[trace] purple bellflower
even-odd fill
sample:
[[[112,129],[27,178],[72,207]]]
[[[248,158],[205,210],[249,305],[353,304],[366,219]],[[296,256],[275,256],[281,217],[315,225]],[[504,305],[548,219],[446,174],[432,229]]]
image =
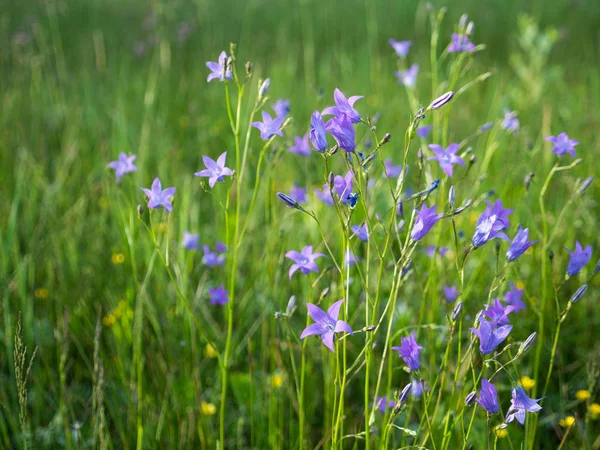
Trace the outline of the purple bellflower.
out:
[[[457,33],[453,33],[451,37],[452,40],[448,48],[448,53],[461,52],[466,52],[468,53],[476,51],[476,46],[470,42],[467,35]]]
[[[395,406],[395,402],[393,399],[389,401],[387,396],[382,396],[384,397],[375,397],[375,401],[373,402],[373,406],[376,406],[382,414],[384,414],[388,408],[392,408]]]
[[[330,191],[329,184],[325,183],[322,190],[318,189],[314,189],[314,193],[316,197],[327,205],[329,206],[333,206],[334,205],[334,201]]]
[[[311,117],[310,135],[310,139],[313,146],[317,151],[321,153],[328,149],[328,145],[326,135],[325,125],[323,121],[322,117],[319,111],[314,111]]]
[[[400,176],[402,172],[402,165],[394,165],[392,160],[388,158],[384,162],[385,170],[384,175],[384,179],[385,177],[392,178],[396,178]]]
[[[419,353],[422,347],[417,344],[416,340],[416,336],[414,332],[412,332],[409,337],[401,337],[401,346],[395,346],[391,349],[398,351],[400,356],[408,366],[410,370],[415,371],[419,370],[420,366]]]
[[[344,177],[338,176],[340,175],[334,177],[334,190],[340,199],[343,204],[348,204],[352,193],[353,183],[352,179],[353,175],[351,171],[348,171]]]
[[[228,57],[225,51],[222,51],[219,56],[218,62],[206,62],[206,65],[212,72],[208,75],[207,82],[217,79],[221,81],[232,79],[231,61],[231,57]]]
[[[351,123],[356,123],[360,122],[361,117],[360,115],[353,106],[355,102],[363,98],[363,96],[353,96],[348,99],[345,96],[337,87],[334,91],[334,100],[337,105],[325,108],[322,113],[324,115],[333,115],[338,118],[342,119],[342,116],[346,116]]]
[[[529,235],[529,230],[520,227],[512,242],[506,254],[507,260],[512,262],[518,258],[534,244],[538,241],[528,241]]]
[[[226,176],[230,176],[234,173],[231,169],[225,166],[225,163],[227,152],[223,152],[218,158],[216,162],[211,158],[205,155],[202,157],[206,169],[200,171],[195,173],[195,176],[202,177],[209,177],[209,185],[212,189],[217,181],[223,181]]]
[[[403,71],[396,71],[395,74],[400,84],[405,86],[411,88],[415,86],[419,69],[419,64],[412,64],[407,70]]]
[[[215,248],[216,251],[220,253],[223,253],[227,251],[227,247],[224,243],[219,241],[216,245]]]
[[[459,164],[466,168],[464,160],[460,157],[456,155],[459,149],[459,145],[455,143],[451,143],[445,150],[442,146],[435,144],[430,144],[429,147],[436,155],[428,158],[428,160],[437,160],[443,172],[451,178],[453,174],[453,164]]]
[[[115,170],[117,184],[120,184],[122,176],[128,173],[134,172],[138,169],[134,164],[135,158],[136,160],[136,155],[127,156],[127,153],[120,153],[118,160],[110,162],[108,165],[108,167]]]
[[[220,285],[216,288],[208,288],[210,299],[211,304],[216,305],[225,305],[229,300],[229,295],[228,291],[224,289],[223,285]]]
[[[413,226],[411,233],[411,237],[414,241],[418,241],[424,237],[431,229],[443,216],[443,214],[436,214],[436,209],[435,205],[429,208],[423,203],[421,210],[417,210],[417,217]]]
[[[460,292],[455,285],[451,286],[445,286],[443,287],[444,295],[447,301],[450,302],[454,302],[457,298]]]
[[[543,408],[538,403],[541,399],[532,399],[528,397],[522,387],[518,386],[513,388],[511,392],[512,396],[510,408],[508,410],[505,422],[510,423],[516,418],[519,423],[524,424],[526,412],[534,413],[539,411]]]
[[[162,190],[162,186],[159,178],[157,177],[153,182],[151,189],[141,188],[142,191],[147,195],[148,199],[148,208],[155,208],[164,207],[167,211],[172,212],[172,205],[170,199],[176,193],[176,188],[172,187]]]
[[[513,134],[518,132],[520,126],[520,122],[515,111],[511,111],[505,108],[504,114],[504,118],[502,122],[502,126],[504,130],[509,132]]]
[[[567,267],[566,272],[569,277],[571,277],[579,273],[582,268],[588,263],[591,258],[592,254],[592,248],[593,247],[589,246],[583,249],[580,243],[576,240],[576,249],[572,252],[565,247],[565,248],[570,255],[570,260]]]
[[[369,238],[369,232],[368,227],[366,223],[361,224],[363,225],[355,225],[351,226],[351,230],[355,236],[359,239],[364,242],[367,242]]]
[[[290,100],[280,99],[278,99],[275,104],[272,105],[272,108],[276,115],[276,118],[280,118],[285,119],[289,113],[290,111]]]
[[[403,58],[407,56],[409,52],[410,47],[413,43],[410,41],[398,41],[394,39],[389,39],[388,42],[391,45],[398,56],[399,57]]]
[[[187,231],[184,231],[184,235],[182,243],[183,247],[187,250],[198,250],[200,249],[199,242],[199,234],[191,233]]]
[[[545,137],[545,140],[553,143],[552,152],[562,157],[565,153],[569,153],[572,157],[576,156],[575,146],[579,144],[579,142],[575,140],[569,138],[565,132],[561,132],[558,136],[551,136]]]
[[[347,249],[347,250],[344,257],[344,262],[345,266],[352,266],[356,264],[358,262],[360,262],[360,258],[357,256],[355,256],[353,252],[349,249]]]
[[[336,141],[339,147],[348,152],[354,152],[356,147],[355,136],[356,138],[356,132],[350,120],[347,116],[343,115],[340,117],[335,117],[329,120],[325,126],[326,131],[332,135]]]
[[[482,315],[479,319],[479,329],[471,328],[469,329],[480,339],[480,350],[483,355],[489,354],[493,352],[499,344],[500,344],[505,340],[512,329],[512,325],[506,325],[494,328],[492,326]]]
[[[334,337],[335,333],[344,332],[354,334],[349,324],[342,320],[338,320],[339,312],[344,299],[336,302],[329,307],[327,313],[317,306],[307,302],[308,313],[315,322],[304,329],[299,339],[312,335],[321,335],[321,339],[325,346],[333,352],[334,350]]]
[[[218,266],[222,266],[224,265],[226,246],[224,251],[218,243],[214,253],[207,245],[203,245],[203,253],[202,263],[210,267]]]
[[[262,111],[262,116],[263,122],[254,122],[250,125],[260,130],[261,139],[265,141],[271,138],[276,135],[283,136],[281,128],[285,119],[285,116],[277,116],[274,120],[270,114],[265,111]]]
[[[289,152],[305,156],[309,156],[311,152],[309,144],[309,135],[308,133],[301,137],[299,136],[294,137],[295,144],[289,148]]]
[[[290,267],[289,274],[290,279],[296,271],[300,270],[304,275],[312,272],[318,273],[318,267],[315,261],[317,257],[325,257],[325,255],[321,253],[313,253],[313,246],[309,245],[304,247],[301,252],[293,251],[295,250],[289,251],[284,255],[289,259],[290,259],[295,263]]]
[[[297,202],[301,204],[303,204],[307,202],[306,195],[306,189],[300,187],[295,184],[294,185],[289,194],[291,198],[292,198]]]
[[[511,305],[504,307],[499,299],[495,297],[493,305],[488,306],[488,307],[483,313],[486,317],[490,319],[490,325],[493,327],[509,324],[509,321],[508,315],[516,309]]]
[[[485,378],[483,378],[480,392],[478,397],[475,401],[486,410],[488,414],[497,414],[500,408],[498,401],[498,397],[497,392],[494,385]]]
[[[437,250],[435,245],[429,245],[423,249],[424,252],[429,258],[433,258],[435,255]]]
[[[499,238],[509,242],[510,240],[502,230],[508,228],[510,224],[508,217],[514,210],[504,209],[501,201],[497,199],[493,206],[488,200],[484,201],[488,204],[488,206],[477,221],[476,230],[472,239],[472,244],[476,247],[480,247],[492,239]]]
[[[506,292],[504,298],[505,302],[509,305],[513,307],[513,311],[516,312],[520,310],[524,310],[526,307],[524,302],[522,301],[523,289],[518,289],[511,281],[510,286],[510,291]]]
[[[420,398],[425,390],[429,390],[429,389],[426,382],[422,382],[419,380],[413,378],[411,382],[411,387],[410,394],[416,399]]]
[[[427,126],[422,126],[417,128],[417,134],[419,138],[424,139],[428,136],[430,132],[433,127],[429,125]]]

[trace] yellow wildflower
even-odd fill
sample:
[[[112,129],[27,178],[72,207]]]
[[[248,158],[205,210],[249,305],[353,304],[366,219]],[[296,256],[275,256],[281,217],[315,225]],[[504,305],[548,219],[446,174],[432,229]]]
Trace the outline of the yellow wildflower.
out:
[[[559,423],[560,426],[564,428],[568,428],[574,425],[576,421],[575,417],[571,416],[566,416],[565,418],[560,420]]]
[[[201,410],[204,415],[211,416],[215,414],[216,412],[216,406],[212,403],[208,403],[203,401],[201,404]]]
[[[115,264],[121,264],[124,262],[125,258],[124,254],[120,253],[114,253],[116,254],[112,254],[111,259],[112,263]]]
[[[591,415],[594,419],[600,416],[600,404],[596,403],[592,403],[589,407],[589,411]]]
[[[575,395],[578,400],[584,401],[590,398],[591,394],[589,390],[587,390],[581,389],[583,390],[578,390]]]
[[[217,352],[215,348],[212,344],[207,344],[204,351],[205,356],[209,358],[213,358],[217,357]]]
[[[282,386],[283,382],[283,378],[281,374],[275,374],[271,376],[271,386],[274,388],[278,388]]]
[[[116,322],[116,318],[115,317],[112,313],[107,315],[102,319],[103,324],[108,327],[111,327]]]
[[[48,297],[48,290],[45,288],[36,288],[34,292],[34,296],[39,299],[44,299]]]
[[[521,281],[517,281],[515,285],[517,289],[524,289],[524,287],[525,287],[523,282]]]
[[[534,380],[527,376],[524,376],[519,380],[519,384],[526,390],[528,390],[534,387],[536,383],[535,380]]]
[[[508,437],[508,431],[505,429],[497,429],[496,428],[495,433],[498,438],[505,438],[507,435]]]

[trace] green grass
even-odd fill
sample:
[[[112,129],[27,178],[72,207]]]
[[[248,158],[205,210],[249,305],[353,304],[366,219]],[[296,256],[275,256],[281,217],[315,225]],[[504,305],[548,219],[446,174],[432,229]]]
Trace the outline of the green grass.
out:
[[[576,289],[591,277],[598,254],[598,182],[573,198],[580,179],[599,175],[599,155],[598,2],[571,2],[463,1],[450,4],[440,31],[439,57],[463,11],[475,22],[474,43],[485,43],[453,90],[489,71],[493,75],[426,118],[440,143],[460,142],[489,120],[497,126],[469,144],[477,160],[467,172],[460,167],[451,181],[446,178],[426,202],[443,210],[451,183],[456,187],[459,205],[469,197],[474,204],[455,219],[464,236],[452,257],[429,259],[421,250],[429,244],[455,248],[452,221],[444,218],[412,253],[413,269],[400,286],[397,282],[413,203],[405,204],[406,225],[398,241],[385,242],[392,201],[376,157],[367,174],[378,183],[352,213],[351,225],[383,216],[369,245],[349,241],[364,263],[349,270],[354,282],[345,290],[346,271],[338,275],[331,258],[319,260],[320,276],[287,275],[290,264],[284,252],[310,245],[328,254],[315,220],[285,207],[274,195],[298,184],[309,189],[309,206],[321,222],[327,242],[340,265],[347,241],[335,210],[316,201],[311,190],[324,184],[328,172],[317,153],[306,159],[286,151],[294,137],[307,132],[311,111],[330,105],[334,87],[366,97],[356,104],[363,117],[381,112],[376,136],[391,132],[391,141],[380,148],[384,156],[402,164],[405,132],[417,109],[448,88],[454,57],[441,61],[435,86],[429,55],[431,29],[425,3],[398,1],[327,1],[113,2],[15,2],[1,12],[0,34],[6,44],[0,50],[0,291],[2,324],[0,328],[0,448],[216,448],[220,430],[219,415],[223,405],[225,448],[300,448],[298,391],[304,353],[304,448],[365,448],[365,408],[373,399],[389,323],[393,346],[415,326],[423,349],[421,376],[432,386],[439,372],[448,377],[431,427],[427,424],[423,401],[412,401],[394,422],[417,432],[414,445],[421,444],[431,430],[426,448],[442,448],[445,421],[451,409],[462,414],[462,396],[474,389],[471,374],[457,371],[457,353],[468,348],[473,319],[490,296],[503,295],[509,282],[523,282],[528,309],[512,318],[512,352],[533,330],[544,336],[509,368],[512,377],[530,375],[537,383],[530,395],[542,396],[551,356],[557,315],[553,285],[560,285],[575,239],[594,248],[592,260],[578,276],[563,283],[556,297],[562,309]],[[524,427],[511,423],[497,448],[553,448],[558,448],[566,433],[559,421],[570,414],[577,418],[562,448],[599,448],[600,421],[589,416],[589,404],[600,401],[596,382],[600,365],[596,330],[599,324],[597,277],[563,322],[543,410]],[[248,142],[247,168],[242,183],[230,180],[205,190],[193,173],[203,168],[201,156],[228,153],[228,166],[240,168],[221,82],[206,83],[205,61],[213,60],[236,41],[239,74],[248,59],[254,66],[240,110],[241,154],[259,78],[271,77],[268,106],[278,98],[290,98],[292,121],[266,151],[257,172],[262,143],[254,128]],[[459,283],[455,256],[463,257],[488,194],[512,209],[510,238],[520,224],[530,228],[532,237],[548,244],[539,243],[495,279],[499,291],[488,294],[497,269],[493,242],[468,257],[464,275],[462,334],[456,330],[446,363],[441,363],[449,337],[447,316],[454,308],[442,298],[442,286]],[[317,339],[297,340],[306,323],[306,302],[318,303],[325,288],[324,306],[348,296],[348,321],[357,331],[383,317],[381,329],[336,341],[337,355],[332,355]],[[576,149],[583,163],[553,176],[545,196],[545,217],[540,208],[540,192],[556,159],[543,137],[564,131],[582,143]],[[206,346],[212,340],[219,355],[225,352],[229,308],[211,306],[206,290],[221,284],[235,287],[226,402],[221,404],[223,370]],[[415,40],[408,61],[421,64],[414,100],[395,80],[396,58],[386,41],[390,37]],[[210,269],[201,264],[202,252],[187,252],[180,246],[184,230],[196,232],[211,249],[220,240],[230,244],[226,266]],[[177,186],[173,214],[145,210],[139,219],[136,206],[146,204],[139,186],[148,187],[158,175],[165,186]],[[379,395],[390,395],[410,381],[400,358],[387,352]],[[409,175],[405,186],[417,191],[442,174],[435,161],[419,171],[416,141],[408,153]],[[136,153],[138,170],[117,187],[106,165],[121,152]],[[475,449],[489,445],[485,414],[478,406],[468,442]],[[498,126],[505,108],[518,111],[522,130],[512,137]],[[448,448],[461,448],[472,409],[466,408],[465,426],[450,427]],[[511,379],[502,371],[496,379],[503,412],[509,407]],[[370,448],[386,448],[382,438],[383,415],[375,415]],[[358,369],[347,378],[341,407],[339,366],[356,361]],[[189,40],[179,43],[176,30],[183,20],[193,24]],[[275,319],[295,294],[298,306],[292,318]],[[337,175],[348,170],[341,151],[328,162]],[[388,449],[414,442],[393,428]],[[25,371],[36,348],[29,378],[16,377],[25,344]],[[359,123],[356,137],[362,152],[372,132]],[[361,351],[377,342],[369,360],[369,390],[365,392],[366,362]],[[132,54],[135,43],[157,42],[139,57]],[[379,304],[365,322],[366,293]],[[488,377],[496,368],[484,369],[476,351],[473,369]],[[25,424],[21,424],[19,397],[26,387]],[[143,27],[150,7],[157,13],[153,29]],[[431,389],[428,415],[432,416],[439,389]],[[536,17],[528,27],[517,18],[523,12]],[[576,400],[575,391],[591,390],[589,401]],[[529,172],[536,172],[528,191],[523,182]],[[29,32],[29,42],[19,43],[18,31]],[[388,249],[382,265],[376,248]],[[235,116],[235,84],[229,83]],[[545,52],[543,38],[557,41]],[[16,329],[22,316],[22,345]],[[243,241],[237,238],[248,219]]]

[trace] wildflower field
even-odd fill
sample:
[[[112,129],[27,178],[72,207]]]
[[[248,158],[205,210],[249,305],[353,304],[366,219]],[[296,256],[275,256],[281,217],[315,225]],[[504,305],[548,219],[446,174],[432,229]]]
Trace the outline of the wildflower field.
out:
[[[600,449],[599,237],[600,3],[592,0],[539,1],[271,0],[44,0],[7,2],[0,13],[0,306],[0,449]]]

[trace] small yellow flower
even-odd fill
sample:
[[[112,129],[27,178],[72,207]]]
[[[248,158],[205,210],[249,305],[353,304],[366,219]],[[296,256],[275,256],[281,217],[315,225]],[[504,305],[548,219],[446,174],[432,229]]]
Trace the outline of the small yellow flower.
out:
[[[283,383],[283,379],[282,375],[278,374],[275,374],[271,376],[271,385],[273,388],[277,388],[281,387]]]
[[[114,315],[113,314],[109,314],[104,317],[103,317],[102,321],[105,326],[110,327],[116,322],[116,319]]]
[[[505,438],[507,435],[508,437],[508,431],[505,429],[497,429],[496,428],[495,433],[498,438]]]
[[[589,411],[591,415],[594,419],[600,416],[600,404],[596,403],[592,403],[589,407]]]
[[[209,358],[213,358],[217,357],[217,352],[215,348],[212,344],[207,344],[204,351],[205,356]]]
[[[578,390],[575,395],[578,400],[584,401],[590,398],[591,395],[589,390]]]
[[[534,380],[527,376],[524,376],[519,380],[519,384],[526,390],[528,390],[534,387],[536,383],[535,380]]]
[[[560,426],[564,428],[568,428],[574,425],[576,421],[575,417],[571,416],[566,416],[565,418],[560,420],[559,423]]]
[[[168,227],[167,223],[163,222],[159,223],[157,230],[159,233],[164,233],[167,231]]]
[[[112,263],[115,264],[121,264],[124,262],[125,258],[124,254],[120,253],[114,253],[116,254],[112,254],[111,259]]]
[[[515,285],[517,289],[524,289],[524,287],[525,287],[523,282],[521,281],[517,281]]]
[[[201,404],[201,409],[203,414],[209,416],[213,416],[216,412],[216,406],[212,403],[208,403],[203,401]]]
[[[34,296],[39,299],[44,299],[48,297],[48,290],[45,288],[36,288],[34,292]]]

